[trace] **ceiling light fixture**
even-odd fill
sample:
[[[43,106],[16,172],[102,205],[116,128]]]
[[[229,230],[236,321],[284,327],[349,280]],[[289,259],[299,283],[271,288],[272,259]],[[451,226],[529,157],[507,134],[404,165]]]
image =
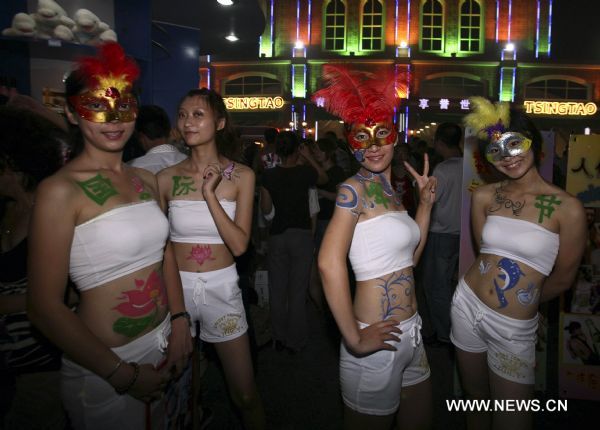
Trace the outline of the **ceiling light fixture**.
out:
[[[217,0],[217,2],[221,5],[226,6],[230,6],[234,4],[234,1],[232,0]]]
[[[231,32],[229,35],[225,36],[225,40],[226,39],[231,42],[235,42],[239,40],[239,38],[233,33],[235,32]]]

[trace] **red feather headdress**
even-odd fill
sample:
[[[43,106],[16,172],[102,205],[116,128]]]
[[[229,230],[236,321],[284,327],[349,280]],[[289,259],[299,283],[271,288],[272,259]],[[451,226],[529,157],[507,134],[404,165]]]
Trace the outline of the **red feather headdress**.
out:
[[[339,117],[346,123],[374,123],[388,120],[392,118],[400,98],[406,97],[406,86],[399,83],[399,77],[392,74],[380,76],[367,72],[349,70],[342,66],[336,65],[324,65],[323,70],[323,80],[326,86],[313,94],[312,99],[317,105],[324,108],[330,113]]]
[[[85,80],[87,88],[115,88],[121,92],[129,91],[139,75],[139,69],[135,61],[126,55],[122,47],[117,42],[107,42],[98,47],[98,55],[95,57],[84,57],[78,60],[78,74]]]

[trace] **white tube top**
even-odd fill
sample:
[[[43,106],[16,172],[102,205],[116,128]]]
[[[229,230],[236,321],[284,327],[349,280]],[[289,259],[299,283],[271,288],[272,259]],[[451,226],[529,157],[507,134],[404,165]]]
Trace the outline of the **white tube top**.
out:
[[[224,244],[216,225],[205,201],[195,200],[171,200],[169,203],[169,212],[170,238],[172,242],[203,244]],[[236,211],[236,201],[219,200],[219,202],[230,219],[234,220]]]
[[[491,254],[513,259],[526,264],[547,277],[552,270],[559,250],[559,235],[533,222],[508,217],[493,215],[488,215],[482,231],[482,236],[480,253]]]
[[[394,211],[385,213],[376,217],[357,223],[355,228],[349,253],[349,257],[357,281],[369,280],[413,265],[413,255],[420,238],[420,231],[415,221],[410,217],[406,211]]]
[[[70,275],[80,292],[88,290],[127,275],[155,263],[162,261],[164,249],[168,235],[168,221],[155,200],[118,206],[86,222],[75,227],[70,256]]]

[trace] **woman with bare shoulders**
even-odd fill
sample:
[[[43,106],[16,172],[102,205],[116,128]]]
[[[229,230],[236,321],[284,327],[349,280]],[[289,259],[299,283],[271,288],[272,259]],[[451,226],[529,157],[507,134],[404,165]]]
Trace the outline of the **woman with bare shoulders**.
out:
[[[100,46],[98,58],[83,58],[66,80],[67,117],[81,132],[83,146],[81,152],[61,170],[41,183],[37,189],[30,230],[28,313],[33,323],[65,353],[62,369],[62,397],[74,429],[132,429],[163,428],[165,418],[165,405],[161,400],[165,384],[183,369],[191,350],[191,338],[179,280],[171,251],[165,248],[169,225],[158,203],[158,189],[155,177],[145,170],[129,167],[121,161],[123,148],[133,131],[138,106],[131,86],[139,74],[137,66],[115,42]],[[80,292],[80,302],[75,313],[62,302],[69,274]],[[164,362],[167,354],[165,372],[159,372],[156,368]]]
[[[398,136],[392,121],[398,93],[393,82],[365,73],[349,71],[334,66],[324,66],[324,76],[329,85],[315,94],[312,98],[347,123],[347,137],[350,148],[361,167],[358,173],[340,185],[334,212],[322,243],[318,261],[326,298],[343,338],[340,353],[340,376],[344,410],[344,429],[389,429],[394,425],[400,429],[425,429],[429,427],[432,413],[430,371],[420,334],[421,320],[417,311],[413,269],[422,252],[428,230],[431,208],[435,198],[435,178],[428,176],[428,163],[426,155],[423,176],[419,174],[406,163],[406,167],[416,180],[420,194],[420,203],[414,220],[408,215],[399,195],[391,187],[391,165]],[[346,262],[348,255],[357,281],[353,302],[350,292]]]
[[[539,304],[556,297],[571,286],[582,258],[586,236],[585,214],[581,203],[563,190],[545,181],[537,169],[541,151],[542,139],[540,133],[526,116],[510,109],[507,103],[492,104],[484,98],[472,98],[473,113],[465,117],[465,124],[478,133],[480,153],[505,177],[502,181],[478,187],[472,194],[471,219],[474,238],[480,254],[459,282],[453,298],[451,310],[452,328],[450,337],[455,346],[461,382],[468,399],[525,400],[533,397],[536,336]],[[528,429],[533,426],[530,412],[480,412],[467,415],[468,429]]]
[[[200,329],[199,336],[205,342],[213,343],[223,367],[232,400],[240,410],[245,428],[260,429],[265,426],[262,404],[255,384],[247,331],[247,323],[234,258],[246,252],[251,232],[255,176],[251,169],[226,157],[227,148],[233,141],[232,127],[222,97],[213,90],[203,88],[189,91],[180,102],[177,118],[177,127],[191,153],[189,158],[160,172],[158,178],[161,198],[168,206],[170,229],[170,239],[182,280],[186,308],[194,322],[198,321]]]

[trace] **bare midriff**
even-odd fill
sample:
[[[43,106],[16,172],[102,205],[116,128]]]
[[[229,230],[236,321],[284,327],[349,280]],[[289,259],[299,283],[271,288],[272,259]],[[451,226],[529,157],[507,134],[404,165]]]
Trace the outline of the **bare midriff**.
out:
[[[370,324],[381,321],[386,319],[393,318],[400,322],[410,318],[417,310],[416,298],[414,292],[414,279],[412,266],[374,279],[357,282],[356,290],[353,307],[356,318],[363,323]]]
[[[223,244],[198,244],[177,242],[173,242],[173,247],[175,254],[178,267],[180,271],[202,273],[216,270],[231,266],[234,262],[233,256],[227,247]]]
[[[511,318],[525,320],[531,319],[537,314],[542,286],[545,279],[544,275],[524,263],[491,254],[480,254],[464,277],[466,283],[481,301],[494,311]]]
[[[109,347],[117,347],[127,344],[151,331],[164,320],[168,312],[168,302],[162,274],[162,262],[153,264],[130,274],[91,289],[81,292],[80,303],[77,310],[78,316],[93,334]]]

